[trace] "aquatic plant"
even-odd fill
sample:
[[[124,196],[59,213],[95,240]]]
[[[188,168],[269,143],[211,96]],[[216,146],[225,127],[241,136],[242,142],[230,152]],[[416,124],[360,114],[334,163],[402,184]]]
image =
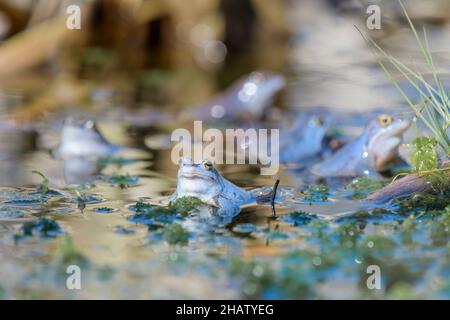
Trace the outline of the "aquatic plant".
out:
[[[412,143],[413,147],[411,155],[411,159],[412,171],[419,173],[425,171],[431,171],[437,169],[438,165],[438,158],[437,153],[435,147],[437,143],[435,139],[428,137],[417,137]]]
[[[179,245],[185,245],[188,243],[189,239],[189,232],[181,225],[177,223],[173,223],[168,225],[163,229],[164,238],[169,244],[174,245],[178,244]]]
[[[98,208],[94,208],[93,211],[97,213],[104,214],[108,214],[114,211],[114,209],[109,207],[96,207]]]
[[[37,189],[38,192],[43,194],[47,194],[50,191],[49,186],[49,179],[42,173],[36,170],[33,170],[32,173],[36,174],[42,177],[43,180]]]
[[[284,215],[284,221],[290,223],[294,226],[300,226],[305,225],[309,223],[314,220],[318,220],[319,219],[316,215],[307,213],[302,211],[297,211],[299,212],[294,212],[287,215]]]
[[[182,198],[178,198],[173,202],[171,203],[169,207],[176,212],[182,215],[182,216],[186,216],[194,210],[204,205],[204,203],[199,199],[195,197],[180,197]]]
[[[143,212],[151,208],[152,206],[151,204],[140,201],[138,201],[133,205],[129,207],[129,210],[136,212]]]
[[[311,204],[314,202],[321,201],[327,201],[328,199],[329,193],[329,189],[328,185],[324,184],[314,184],[316,185],[311,185],[304,191],[300,193],[303,195],[303,199]]]
[[[167,207],[152,205],[146,209],[142,209],[134,214],[128,218],[129,221],[146,225],[151,229],[156,229],[164,226],[173,222],[178,218],[180,218],[177,213]]]
[[[22,233],[18,235],[18,238],[23,237],[30,237],[34,235],[38,235],[43,238],[53,238],[59,236],[62,232],[61,228],[57,222],[51,219],[43,217],[45,218],[39,218],[38,220],[24,224],[21,229]]]
[[[350,184],[346,186],[346,188],[351,190],[352,192],[352,198],[355,199],[362,199],[366,197],[371,193],[380,188],[384,185],[381,181],[372,179],[370,177],[364,176],[353,180]]]
[[[365,40],[375,48],[375,52],[379,57],[387,60],[408,82],[416,91],[419,95],[421,99],[421,103],[417,106],[399,84],[391,71],[389,71],[385,63],[380,59],[379,64],[387,76],[415,114],[417,118],[421,120],[433,134],[436,140],[446,154],[450,154],[450,139],[446,132],[450,125],[450,96],[446,91],[440,78],[436,67],[434,63],[425,28],[423,31],[423,40],[420,36],[409,16],[403,2],[399,0],[401,6],[408,23],[427,65],[428,70],[432,76],[434,84],[429,82],[419,71],[414,71],[403,63],[380,47],[375,41],[361,33]]]
[[[450,205],[443,210],[443,211],[436,219],[432,225],[430,229],[430,234],[429,236],[431,240],[433,245],[438,246],[446,246],[450,238]]]

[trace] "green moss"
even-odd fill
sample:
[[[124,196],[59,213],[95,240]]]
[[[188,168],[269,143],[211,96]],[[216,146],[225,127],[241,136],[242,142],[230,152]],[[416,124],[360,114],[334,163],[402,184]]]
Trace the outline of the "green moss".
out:
[[[416,193],[411,196],[407,198],[401,199],[396,199],[395,201],[399,206],[403,212],[418,212],[428,210],[442,210],[450,204],[450,189],[444,188],[436,193],[426,192]]]
[[[51,238],[61,235],[62,231],[59,225],[56,221],[46,218],[39,218],[38,220],[24,224],[21,229],[22,233],[18,238],[23,237],[30,237],[34,235],[38,235],[43,238]]]
[[[419,173],[432,170],[437,169],[438,165],[438,158],[436,150],[437,142],[435,139],[428,137],[417,137],[412,143],[411,161],[412,169],[415,172]]]
[[[411,157],[412,171],[422,175],[431,185],[435,192],[439,192],[445,189],[450,189],[450,172],[446,171],[450,168],[439,168],[438,154],[436,149],[438,144],[436,140],[428,137],[417,137],[412,143],[413,149],[412,147]]]
[[[362,199],[366,197],[371,193],[382,187],[383,187],[383,183],[380,181],[372,179],[369,177],[364,176],[356,179],[351,182],[346,188],[351,189],[352,191],[352,198],[357,199]]]
[[[205,205],[201,200],[195,197],[182,197],[175,200],[175,201],[170,204],[170,208],[176,212],[184,216],[186,216],[193,211],[200,207]]]
[[[173,210],[169,208],[161,206],[151,205],[147,206],[146,204],[139,207],[134,215],[130,216],[128,220],[132,222],[148,225],[150,229],[156,229],[172,223],[177,219],[177,213]]]
[[[450,237],[450,206],[443,210],[441,214],[434,219],[430,229],[430,233],[429,236],[431,240],[433,245],[438,246],[444,246],[448,244]]]
[[[130,208],[131,211],[139,212],[143,212],[146,211],[152,207],[152,205],[151,204],[140,201],[138,201],[132,206]]]
[[[312,202],[322,201],[326,201],[328,199],[329,193],[329,189],[328,185],[324,184],[315,184],[317,185],[312,185],[310,186],[304,191],[302,193],[304,200],[312,204]]]
[[[94,208],[93,211],[97,213],[104,214],[108,214],[113,212],[114,210],[113,208],[107,207],[96,207],[98,208]]]
[[[302,211],[298,211],[300,212],[293,212],[286,216],[284,220],[289,223],[291,223],[295,226],[300,226],[305,225],[315,220],[319,219],[316,215],[307,213]]]
[[[176,223],[173,223],[168,225],[163,229],[164,240],[165,239],[169,244],[174,245],[185,245],[188,243],[189,239],[189,232],[185,229],[180,224]]]

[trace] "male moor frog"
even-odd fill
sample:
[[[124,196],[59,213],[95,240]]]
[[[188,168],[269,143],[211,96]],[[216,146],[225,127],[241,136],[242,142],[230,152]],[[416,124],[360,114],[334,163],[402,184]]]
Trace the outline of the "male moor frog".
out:
[[[220,208],[233,207],[239,206],[250,202],[254,199],[251,193],[235,185],[221,176],[210,160],[205,160],[200,163],[196,164],[189,158],[183,158],[180,162],[180,167],[178,171],[178,179],[176,192],[170,198],[171,202],[183,197],[195,197],[199,199],[203,202],[211,206]]]
[[[346,145],[328,159],[314,166],[311,171],[318,176],[327,177],[350,177],[363,175],[367,175],[375,178],[379,178],[379,172],[383,172],[389,169],[392,164],[399,160],[398,150],[402,140],[402,135],[410,127],[410,122],[399,119],[395,119],[389,115],[381,115],[369,123],[362,134],[354,141]]]
[[[102,135],[93,121],[88,121],[80,126],[73,123],[71,119],[65,121],[61,134],[61,142],[58,148],[54,153],[55,156],[64,160],[74,158],[98,158],[111,156],[118,151],[119,147],[108,142]]]
[[[286,82],[283,76],[271,73],[259,71],[255,71],[248,75],[241,78],[229,87],[225,92],[206,104],[189,112],[188,114],[190,118],[194,118],[199,120],[218,119],[224,118],[231,119],[242,118],[247,120],[260,118],[272,102],[275,96],[284,86]]]
[[[323,148],[323,143],[325,136],[330,124],[330,117],[327,115],[313,115],[305,116],[301,115],[291,128],[285,132],[281,132],[280,141],[280,163],[295,163],[305,159],[311,158],[319,154]]]

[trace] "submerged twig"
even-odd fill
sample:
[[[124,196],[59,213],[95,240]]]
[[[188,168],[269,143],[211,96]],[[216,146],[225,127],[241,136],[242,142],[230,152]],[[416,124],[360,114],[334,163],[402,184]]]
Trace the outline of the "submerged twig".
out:
[[[272,217],[277,217],[276,212],[275,205],[275,201],[277,189],[280,181],[281,180],[277,179],[274,185],[271,197],[271,203],[272,213]]]

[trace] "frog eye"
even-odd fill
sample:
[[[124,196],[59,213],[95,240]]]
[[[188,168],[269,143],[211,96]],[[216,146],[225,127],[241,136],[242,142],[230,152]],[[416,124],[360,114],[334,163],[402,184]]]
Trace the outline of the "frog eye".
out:
[[[207,170],[211,170],[213,167],[213,163],[209,160],[206,160],[202,161],[202,163],[203,167]]]
[[[381,125],[379,126],[386,127],[393,123],[393,117],[389,115],[380,115],[378,118],[378,123]]]
[[[85,122],[83,126],[87,129],[92,129],[96,126],[95,125],[94,121],[90,120],[89,120]]]
[[[321,126],[324,125],[325,121],[324,117],[322,116],[317,116],[316,119],[316,123]]]

